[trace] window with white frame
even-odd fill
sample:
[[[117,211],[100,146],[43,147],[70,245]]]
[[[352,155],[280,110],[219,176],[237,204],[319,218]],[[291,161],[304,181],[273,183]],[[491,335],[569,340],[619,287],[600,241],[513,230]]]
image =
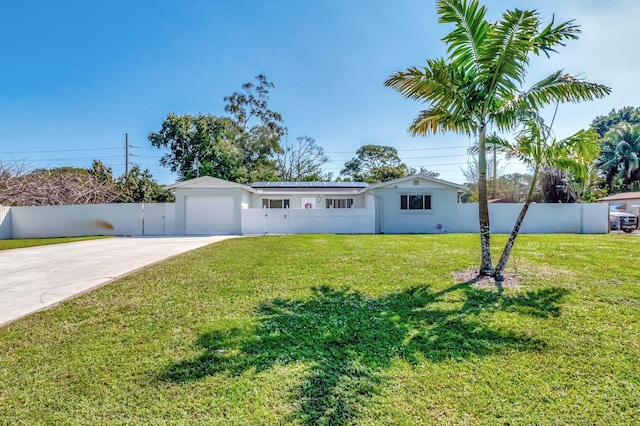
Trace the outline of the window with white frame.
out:
[[[265,208],[290,208],[290,200],[288,199],[269,199],[266,198],[262,199],[262,207]]]
[[[326,208],[352,208],[353,206],[353,199],[351,198],[327,198],[326,201]]]
[[[400,210],[431,210],[431,195],[425,194],[401,194],[400,197]]]

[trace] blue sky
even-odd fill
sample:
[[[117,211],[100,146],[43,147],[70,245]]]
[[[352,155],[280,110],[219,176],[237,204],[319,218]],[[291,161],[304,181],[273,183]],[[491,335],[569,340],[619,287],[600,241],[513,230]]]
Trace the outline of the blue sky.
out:
[[[440,38],[451,28],[437,23],[434,0],[334,0],[310,1],[277,0],[85,1],[38,1],[4,2],[0,21],[3,61],[0,71],[0,160],[24,162],[28,167],[90,166],[92,158],[99,158],[119,175],[124,169],[124,137],[128,132],[132,163],[149,169],[160,183],[171,183],[176,177],[157,163],[163,152],[151,147],[146,138],[150,131],[158,130],[168,112],[224,114],[223,97],[240,89],[240,85],[262,72],[276,85],[271,94],[271,107],[283,115],[291,140],[306,134],[316,139],[332,160],[324,169],[337,173],[362,144],[393,145],[407,164],[440,172],[443,179],[463,183],[461,168],[467,168],[469,137],[450,134],[413,138],[405,130],[422,106],[383,86],[383,82],[392,73],[445,54]],[[560,138],[588,125],[592,119],[615,108],[639,105],[638,53],[640,2],[633,0],[596,1],[592,0],[494,0],[485,2],[493,20],[507,8],[537,9],[547,22],[555,12],[556,20],[576,19],[584,34],[550,59],[535,58],[529,74],[531,83],[558,69],[611,86],[614,92],[608,98],[587,104],[560,106],[555,130]],[[523,170],[518,164],[502,162],[505,173]]]

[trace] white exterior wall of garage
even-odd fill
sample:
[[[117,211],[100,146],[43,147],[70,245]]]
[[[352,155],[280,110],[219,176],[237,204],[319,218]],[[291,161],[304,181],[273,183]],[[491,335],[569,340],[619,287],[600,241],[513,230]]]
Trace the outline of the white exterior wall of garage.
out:
[[[215,188],[209,189],[187,188],[176,192],[176,199],[175,204],[176,208],[175,229],[176,234],[183,235],[190,235],[241,234],[241,210],[245,197],[241,189],[233,188]]]

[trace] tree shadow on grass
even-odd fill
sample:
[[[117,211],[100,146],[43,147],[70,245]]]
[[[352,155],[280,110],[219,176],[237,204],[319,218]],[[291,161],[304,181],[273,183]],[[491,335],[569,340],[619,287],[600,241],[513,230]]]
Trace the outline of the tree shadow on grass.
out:
[[[259,373],[275,366],[301,362],[310,367],[303,383],[294,393],[295,419],[305,424],[342,424],[354,417],[357,410],[376,389],[380,382],[380,373],[396,359],[416,364],[422,360],[434,362],[487,355],[503,351],[539,351],[544,349],[546,342],[508,330],[491,327],[486,316],[502,311],[545,318],[559,315],[559,303],[567,290],[554,288],[508,296],[501,292],[476,289],[469,283],[462,283],[440,292],[432,292],[428,285],[378,297],[371,297],[348,289],[314,288],[312,298],[305,300],[274,299],[257,307],[258,326],[250,330],[230,329],[211,331],[200,336],[197,343],[205,352],[196,359],[187,360],[168,367],[160,376],[161,380],[176,382],[192,381],[214,374],[238,375],[252,369]],[[460,291],[460,296],[449,302],[446,294]]]

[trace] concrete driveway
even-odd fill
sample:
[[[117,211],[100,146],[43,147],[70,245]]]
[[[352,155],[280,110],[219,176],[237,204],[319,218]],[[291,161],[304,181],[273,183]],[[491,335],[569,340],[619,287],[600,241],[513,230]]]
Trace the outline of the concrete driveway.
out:
[[[111,238],[11,250],[0,251],[0,327],[30,313],[49,307],[67,299],[107,283],[143,267],[194,249],[229,238],[229,236],[182,237],[145,237]]]

